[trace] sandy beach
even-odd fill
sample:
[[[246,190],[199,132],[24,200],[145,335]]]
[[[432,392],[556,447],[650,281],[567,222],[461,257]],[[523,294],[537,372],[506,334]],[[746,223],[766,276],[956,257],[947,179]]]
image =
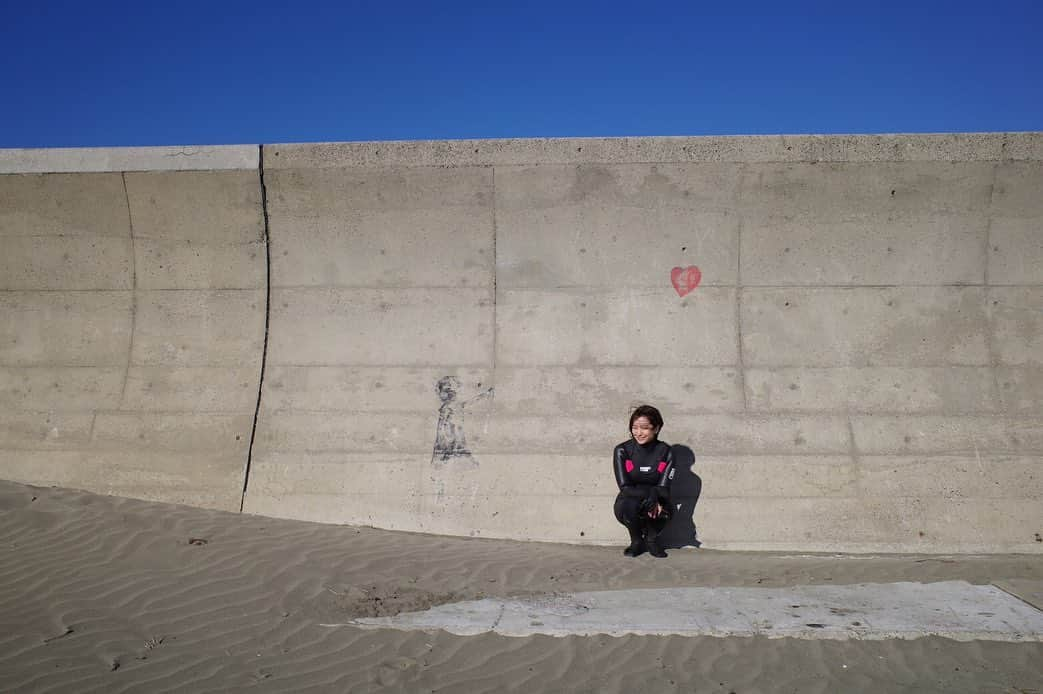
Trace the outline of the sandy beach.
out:
[[[862,556],[729,553],[703,549],[671,550],[669,559],[624,558],[620,546],[578,546],[445,537],[271,519],[0,481],[0,692],[377,692],[773,692],[1043,692],[1043,643],[958,642],[934,637],[909,640],[863,641],[694,637],[513,637],[327,627],[361,616],[380,616],[488,596],[534,596],[576,591],[682,586],[781,586],[875,582],[964,580],[974,584],[1043,581],[1043,557],[1030,555],[960,556]]]

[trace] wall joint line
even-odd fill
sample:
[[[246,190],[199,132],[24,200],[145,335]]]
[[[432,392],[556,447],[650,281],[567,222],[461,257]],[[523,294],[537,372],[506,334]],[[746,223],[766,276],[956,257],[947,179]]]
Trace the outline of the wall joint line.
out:
[[[259,145],[258,171],[261,196],[266,267],[265,280],[265,300],[264,331],[260,370],[257,396],[246,463],[243,478],[243,485],[239,513],[244,511],[250,476],[253,452],[262,397],[269,337],[271,297],[271,252],[270,223],[268,209],[267,192],[264,174],[264,145]]]

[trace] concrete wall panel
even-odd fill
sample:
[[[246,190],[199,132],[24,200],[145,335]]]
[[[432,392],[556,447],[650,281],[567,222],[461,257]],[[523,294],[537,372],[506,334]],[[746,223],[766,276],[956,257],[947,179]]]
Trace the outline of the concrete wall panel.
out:
[[[430,459],[437,416],[426,413],[394,413],[323,411],[265,411],[259,421],[255,451],[265,453],[273,451],[286,452],[311,452],[374,453],[389,452],[420,455],[426,453]]]
[[[505,290],[500,293],[497,310],[497,362],[513,366],[553,365],[604,366],[635,365],[644,366],[727,365],[737,362],[734,293],[732,289],[706,287],[695,296],[676,302],[671,299],[672,289],[646,290],[639,289],[594,291],[577,289]]]
[[[454,169],[450,171],[415,169],[364,171],[319,169],[272,172],[268,184],[272,192],[271,225],[280,232],[273,247],[273,286],[358,287],[487,287],[492,285],[493,230],[491,169]]]
[[[917,217],[883,213],[856,219],[788,221],[784,218],[747,218],[743,226],[742,278],[745,285],[817,286],[981,284],[984,278],[988,217],[980,213],[926,215]]]
[[[566,412],[571,416],[601,415],[615,418],[620,424],[616,427],[620,436],[627,437],[626,421],[632,408],[647,402],[654,402],[674,413],[706,413],[739,412],[744,408],[740,372],[737,368],[652,366],[646,367],[591,367],[533,366],[529,367],[504,367],[496,369],[496,405],[505,412],[555,416]]]
[[[366,402],[365,413],[384,412],[416,412],[431,414],[438,408],[439,402],[434,384],[443,376],[449,375],[479,391],[483,384],[492,384],[492,369],[417,367],[347,366],[278,366],[269,367],[266,376],[267,389],[264,404],[268,410],[325,411],[357,412],[359,402]]]
[[[695,467],[703,482],[700,499],[706,500],[751,497],[775,497],[848,498],[858,494],[859,468],[850,456],[774,455],[748,456],[710,456],[698,458]]]
[[[1043,161],[1038,160],[1032,161],[1010,161],[1001,163],[996,166],[994,191],[991,197],[991,207],[993,214],[1002,217],[1029,218],[1043,216],[1043,200],[1039,194],[1043,181]]]
[[[265,296],[262,290],[188,290],[184,291],[151,291],[138,293],[132,361],[137,365],[215,366],[220,365],[235,366],[252,361],[263,348]],[[214,350],[215,344],[221,344],[221,350]]]
[[[126,372],[125,367],[0,367],[0,408],[16,411],[75,412],[89,410],[93,408],[117,408],[120,403]]]
[[[924,501],[924,545],[928,548],[940,547],[947,551],[995,553],[997,544],[1002,543],[1010,552],[1039,554],[1038,524],[1033,522],[1039,514],[1038,497],[1034,499],[930,499]]]
[[[1043,368],[1035,367],[997,367],[995,371],[1001,401],[1005,410],[1012,414],[1019,414],[1029,416],[1043,412]]]
[[[747,496],[700,501],[697,522],[700,538],[710,546],[748,546],[752,549],[768,550],[796,542],[808,547],[825,548],[843,544],[854,551],[893,550],[902,547],[926,550],[932,545],[918,535],[925,526],[926,514],[921,500],[859,497],[837,498],[805,497],[789,498],[773,496],[759,498]],[[750,504],[756,505],[757,513],[749,513]]]
[[[989,455],[974,457],[932,456],[910,457],[893,456],[879,457],[869,456],[860,458],[858,483],[864,493],[870,496],[939,499],[1006,499],[1013,500],[1038,499],[1043,492],[1043,457],[1005,457]]]
[[[674,444],[685,444],[692,448],[698,461],[700,455],[768,454],[799,455],[810,453],[823,454],[848,453],[851,449],[851,440],[847,420],[843,417],[827,415],[805,416],[779,415],[709,415],[705,416],[674,416],[670,428],[678,432],[669,441]]]
[[[302,519],[332,523],[376,524],[394,529],[415,529],[419,513],[420,493],[420,471],[429,461],[429,457],[397,453],[363,454],[295,451],[291,453],[272,452],[254,460],[250,484],[253,491],[247,498],[245,512],[281,516],[280,509],[290,506],[300,509]]]
[[[481,366],[491,364],[493,335],[490,291],[483,289],[276,289],[271,292],[269,359],[273,365],[399,365],[422,366],[445,364]]]
[[[131,289],[133,253],[131,239],[118,237],[81,237],[75,238],[19,237],[3,238],[4,253],[0,258],[0,289],[19,290],[98,290]]]
[[[264,223],[260,208],[261,192],[256,169],[244,171],[214,171],[180,172],[154,171],[125,174],[127,190],[135,238],[149,240],[179,240],[207,244],[241,245],[264,241]]]
[[[0,267],[0,405],[6,423],[0,431],[0,475],[27,482],[61,484],[96,491],[233,510],[238,508],[257,395],[265,319],[265,260],[263,212],[257,171],[225,171],[121,173],[0,175],[0,233],[7,241]],[[250,292],[214,291],[249,286]],[[196,291],[147,291],[188,288]]]
[[[67,412],[37,411],[0,407],[0,438],[4,443],[4,449],[8,451],[75,450],[81,449],[89,442],[95,414],[87,412]]]
[[[842,221],[875,216],[916,218],[922,216],[978,214],[988,206],[992,193],[994,163],[988,162],[955,162],[873,163],[846,162],[842,163],[749,164],[744,178],[741,196],[745,214],[757,218],[782,218],[797,221]]]
[[[0,292],[0,366],[113,366],[126,364],[130,344],[133,307],[132,292],[93,291],[89,292],[11,292]]]
[[[249,413],[254,411],[257,395],[257,382],[259,370],[255,365],[243,367],[222,366],[218,367],[198,366],[189,367],[147,366],[131,366],[128,372],[122,408],[130,411],[165,412]]]
[[[1043,366],[1043,286],[1028,287],[1005,287],[989,288],[987,298],[991,343],[997,359],[1001,364]]]
[[[220,290],[262,288],[265,282],[265,250],[263,241],[235,244],[205,243],[180,240],[174,241],[147,239],[136,239],[134,244],[136,256],[137,286],[143,290],[190,289],[204,290],[215,287]]]
[[[625,287],[666,287],[672,267],[699,264],[705,285],[734,285],[736,281],[739,217],[733,207],[741,173],[738,167],[631,165],[605,166],[501,168],[496,173],[497,269],[498,288],[603,287],[616,290]]]
[[[1043,214],[1034,218],[1024,219],[998,218],[993,219],[989,232],[989,253],[987,271],[990,285],[1009,285],[1043,284]]]
[[[113,412],[103,412],[96,415],[92,431],[92,441],[97,450],[124,450],[130,447],[153,450],[194,452],[201,448],[223,451],[238,460],[244,459],[247,453],[253,422],[252,414],[230,414]]]
[[[0,466],[6,479],[31,484],[63,486],[90,490],[99,493],[225,510],[238,508],[242,489],[235,486],[237,479],[241,482],[241,469],[220,456],[210,457],[188,456],[183,452],[164,453],[156,452],[146,454],[140,451],[108,452],[76,451],[18,451],[0,450]]]
[[[743,291],[742,309],[744,364],[752,366],[778,367],[795,366],[909,366],[984,365],[990,363],[987,341],[986,294],[981,288],[930,287],[926,288],[841,288],[748,289]]]
[[[1016,418],[963,416],[919,416],[879,414],[852,418],[852,427],[856,449],[863,454],[901,456],[917,454],[951,454],[979,456],[984,452],[997,454],[1036,453],[1043,452],[1043,423],[1038,416]]]
[[[1043,194],[1043,162],[1029,162],[1009,162],[998,165],[992,204],[992,219],[989,231],[988,266],[988,283],[995,285],[1043,285]]]
[[[93,174],[40,174],[6,175],[0,178],[0,238],[17,237],[81,237],[90,239],[130,237],[129,218],[126,203],[126,195],[121,175],[117,172]]]
[[[773,412],[879,412],[988,413],[1004,410],[997,388],[994,369],[986,367],[863,367],[746,369],[745,380],[750,410]]]

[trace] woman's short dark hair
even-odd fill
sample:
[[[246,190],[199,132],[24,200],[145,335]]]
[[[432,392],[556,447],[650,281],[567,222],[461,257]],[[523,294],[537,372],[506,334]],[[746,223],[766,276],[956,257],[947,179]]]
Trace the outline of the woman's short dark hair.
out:
[[[658,409],[649,405],[641,405],[634,410],[630,417],[629,425],[631,429],[635,421],[641,417],[646,417],[648,420],[657,430],[661,430],[664,423],[662,416]]]

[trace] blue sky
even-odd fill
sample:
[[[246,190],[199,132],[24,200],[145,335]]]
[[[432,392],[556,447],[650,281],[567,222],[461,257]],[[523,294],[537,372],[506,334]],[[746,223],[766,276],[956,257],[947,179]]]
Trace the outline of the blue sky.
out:
[[[493,2],[183,2],[0,2],[0,72],[3,76],[0,147],[97,146],[514,137],[1043,130],[1043,3],[1037,2],[793,2]]]

